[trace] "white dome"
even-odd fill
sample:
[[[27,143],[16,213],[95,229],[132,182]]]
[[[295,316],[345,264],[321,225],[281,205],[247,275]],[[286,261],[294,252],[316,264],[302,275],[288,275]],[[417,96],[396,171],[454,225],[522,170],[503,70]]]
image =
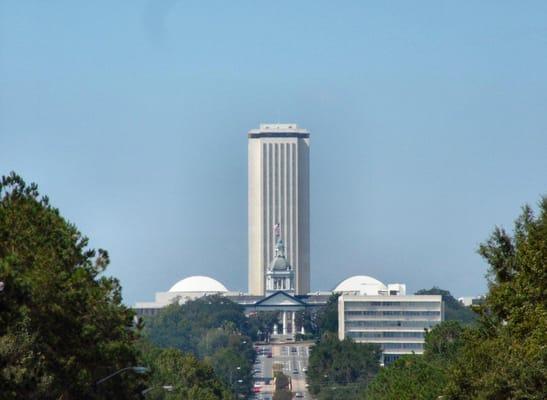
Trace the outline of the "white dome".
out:
[[[379,291],[386,291],[387,287],[381,282],[369,276],[361,275],[357,275],[346,279],[339,283],[333,291],[336,292],[358,292],[362,295],[379,295]]]
[[[212,278],[205,276],[191,276],[186,278],[179,281],[169,289],[169,292],[227,292],[228,290],[223,284],[216,280]]]

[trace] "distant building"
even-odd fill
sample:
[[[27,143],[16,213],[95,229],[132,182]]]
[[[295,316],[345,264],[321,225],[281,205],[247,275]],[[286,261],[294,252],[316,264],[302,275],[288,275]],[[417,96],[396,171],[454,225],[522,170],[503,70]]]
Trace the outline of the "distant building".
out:
[[[386,285],[372,277],[364,275],[357,275],[348,278],[339,283],[332,292],[344,294],[363,295],[406,295],[406,284],[396,283]]]
[[[442,296],[406,296],[406,286],[401,283],[385,284],[371,277],[363,275],[351,277],[339,283],[333,291],[310,293],[310,271],[309,132],[293,124],[261,124],[258,129],[251,129],[248,134],[248,275],[249,293],[231,292],[221,282],[206,276],[191,276],[177,282],[166,292],[157,292],[153,302],[137,302],[134,308],[137,316],[152,316],[171,303],[180,304],[206,296],[220,295],[242,306],[246,315],[267,311],[278,312],[278,321],[273,330],[274,335],[292,335],[306,332],[297,314],[305,310],[314,312],[326,305],[333,292],[340,294],[338,305],[339,339],[349,337],[358,342],[379,344],[383,350],[382,363],[390,363],[402,354],[423,353],[425,331],[444,319]]]
[[[305,295],[295,295],[292,286],[292,278],[290,266],[283,257],[282,240],[278,244],[278,252],[269,269],[270,283],[271,287],[275,287],[279,289],[272,289],[267,296],[255,296],[240,292],[229,291],[223,284],[212,278],[205,276],[191,276],[179,281],[170,288],[168,292],[156,292],[154,302],[137,302],[133,308],[139,317],[148,317],[156,315],[163,308],[174,303],[182,304],[205,296],[220,295],[242,306],[246,316],[263,311],[275,311],[279,313],[279,321],[274,328],[273,335],[293,335],[297,333],[305,333],[303,326],[297,324],[296,313],[306,310],[315,310],[326,305],[332,292],[318,292]],[[287,291],[280,288],[285,287]]]
[[[467,307],[469,307],[473,305],[479,305],[483,303],[484,303],[484,296],[469,296],[465,297],[461,297],[457,300],[463,305]]]
[[[285,241],[285,257],[294,270],[294,288],[297,295],[307,294],[310,290],[310,238],[309,215],[309,132],[305,129],[300,128],[295,124],[261,124],[258,129],[251,129],[248,134],[248,264],[249,273],[248,277],[249,291],[251,295],[265,295],[266,291],[267,268],[274,256],[276,237],[280,230]]]
[[[339,339],[343,340],[347,337],[361,343],[374,343],[379,345],[383,351],[381,363],[385,365],[394,361],[402,355],[415,353],[422,354],[424,349],[425,337],[425,331],[444,320],[444,313],[442,295],[405,295],[405,291],[395,290],[396,286],[385,285],[371,277],[360,276],[350,278],[338,286],[334,291],[341,293],[338,304]],[[396,284],[400,288],[405,286],[400,284]]]
[[[190,300],[193,300],[207,295],[224,294],[228,293],[228,289],[220,282],[212,278],[205,276],[191,276],[177,282],[166,292],[156,292],[154,302],[137,302],[134,308],[138,316],[149,316],[154,315],[162,308],[172,303],[176,302],[182,304]]]

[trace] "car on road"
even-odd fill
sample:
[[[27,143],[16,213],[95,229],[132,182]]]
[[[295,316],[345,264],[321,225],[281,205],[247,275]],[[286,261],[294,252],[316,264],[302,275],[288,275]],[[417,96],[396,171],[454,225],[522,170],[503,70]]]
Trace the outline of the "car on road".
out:
[[[303,369],[302,367],[302,371],[306,373],[308,370],[305,366]]]
[[[294,368],[292,372],[294,374],[298,374],[299,373],[298,369]]]
[[[302,393],[300,392],[296,392],[295,397],[296,398],[302,398],[304,397]]]

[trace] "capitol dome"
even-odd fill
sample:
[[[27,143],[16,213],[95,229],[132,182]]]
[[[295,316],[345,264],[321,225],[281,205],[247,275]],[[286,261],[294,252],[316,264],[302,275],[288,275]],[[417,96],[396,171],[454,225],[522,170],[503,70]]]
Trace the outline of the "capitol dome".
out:
[[[387,286],[381,282],[369,276],[363,275],[357,275],[346,279],[337,285],[333,292],[357,292],[362,295],[379,295],[381,291],[387,291]]]
[[[199,292],[228,292],[228,290],[223,284],[216,280],[212,278],[205,276],[191,276],[186,278],[179,281],[169,289],[169,292],[192,292],[190,293]]]
[[[273,271],[290,271],[291,267],[289,263],[284,256],[278,256],[271,265],[270,268]]]
[[[270,264],[269,269],[272,271],[290,271],[291,267],[288,261],[285,256],[285,248],[283,240],[279,239],[276,244],[275,251],[275,257],[272,263]]]

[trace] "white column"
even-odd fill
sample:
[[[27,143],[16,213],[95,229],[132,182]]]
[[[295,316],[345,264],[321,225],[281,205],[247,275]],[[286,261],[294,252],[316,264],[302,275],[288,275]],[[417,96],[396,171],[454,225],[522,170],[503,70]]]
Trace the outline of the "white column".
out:
[[[295,313],[293,310],[292,315],[292,320],[291,333],[294,335],[296,332],[295,317]]]
[[[287,318],[286,311],[283,311],[283,335],[286,335],[287,333]]]

